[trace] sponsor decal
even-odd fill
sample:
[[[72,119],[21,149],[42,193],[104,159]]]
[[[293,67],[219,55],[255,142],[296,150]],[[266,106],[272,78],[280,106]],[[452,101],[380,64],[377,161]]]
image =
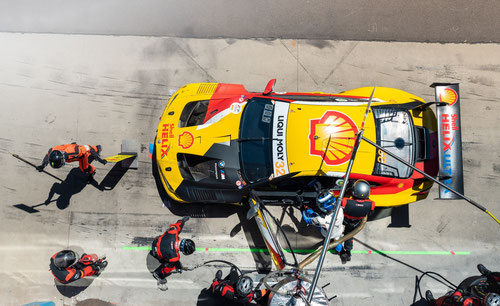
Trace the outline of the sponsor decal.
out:
[[[191,147],[194,142],[194,138],[192,134],[189,132],[186,131],[179,135],[178,143],[183,149],[187,149]]]
[[[243,186],[246,186],[247,184],[245,180],[244,181],[243,177],[241,173],[241,170],[237,170],[237,175],[239,179],[239,180]]]
[[[346,162],[350,159],[353,150],[355,137],[358,132],[358,128],[352,119],[345,114],[337,111],[328,111],[319,119],[312,119],[310,122],[310,130],[309,139],[310,147],[309,154],[324,157],[324,163],[331,166],[340,165]]]
[[[446,176],[452,176],[452,169],[453,171],[452,162],[453,146],[455,142],[455,134],[451,131],[459,131],[459,127],[456,122],[458,118],[458,114],[449,114],[445,113],[441,115],[440,122],[441,126],[442,152],[443,156],[442,161],[442,167],[441,172]],[[453,177],[446,179],[443,183],[452,187]],[[449,189],[444,189],[445,194],[449,193]]]
[[[440,88],[439,92],[438,93],[438,97],[440,102],[445,102],[449,104],[450,106],[456,103],[458,99],[458,95],[456,91],[451,88]]]
[[[220,168],[224,168],[225,166],[225,162],[222,160],[218,162],[220,163],[218,164]]]
[[[218,173],[217,163],[215,163],[214,166],[214,173],[215,179],[219,179]]]
[[[242,103],[234,103],[230,106],[220,111],[208,120],[201,125],[198,125],[196,129],[199,130],[206,128],[217,122],[221,120],[232,113],[234,114],[232,105],[235,104],[239,106],[239,111],[240,113],[243,107],[247,102],[246,101]],[[235,107],[234,111],[236,111]]]
[[[235,182],[236,186],[238,186],[238,187],[242,185],[242,182],[238,180]]]
[[[461,138],[460,115],[460,107],[459,84],[434,84],[436,100],[447,103],[447,105],[437,107],[438,130],[439,172],[442,183],[450,187],[460,193],[463,193],[463,172],[462,155]],[[444,187],[440,186],[439,191],[439,197],[442,199],[457,199],[460,198]]]
[[[230,107],[231,113],[237,114],[241,112],[242,108],[242,103],[232,103]],[[240,98],[240,102],[243,102],[244,100]]]
[[[289,107],[289,103],[281,102],[276,102],[274,107],[273,128],[273,147],[272,151],[273,157],[274,178],[289,173],[287,156],[286,149],[286,134],[288,114]]]
[[[160,146],[161,154],[161,160],[165,155],[166,157],[170,149],[171,143],[170,139],[174,138],[173,129],[174,131],[174,125],[173,123],[171,124],[163,124],[162,127],[160,140],[158,140],[158,143],[162,145]]]
[[[225,180],[225,171],[224,170],[220,170],[220,176],[222,180]]]

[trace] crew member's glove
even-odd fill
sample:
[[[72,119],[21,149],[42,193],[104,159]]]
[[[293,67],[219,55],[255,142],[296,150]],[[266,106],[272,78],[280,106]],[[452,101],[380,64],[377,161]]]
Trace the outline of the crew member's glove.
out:
[[[185,268],[179,260],[176,265],[176,272],[178,273],[182,273]]]
[[[214,292],[220,294],[218,295],[222,295],[223,287],[224,289],[225,284],[221,283],[220,283],[216,285],[214,289]]]
[[[105,165],[109,162],[107,160],[103,159],[102,158],[100,162],[104,165]]]
[[[182,221],[182,223],[188,222],[187,221],[191,218],[188,216],[184,216],[186,217],[183,217],[181,221]]]
[[[36,170],[40,172],[42,172],[44,168],[44,167],[40,165],[41,166],[36,166]]]

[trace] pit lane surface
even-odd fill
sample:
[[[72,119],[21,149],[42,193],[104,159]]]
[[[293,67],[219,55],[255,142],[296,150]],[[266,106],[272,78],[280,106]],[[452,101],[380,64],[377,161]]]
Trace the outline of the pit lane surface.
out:
[[[148,156],[148,146],[153,140],[160,115],[170,94],[179,87],[190,82],[231,82],[244,84],[249,90],[261,91],[270,78],[277,78],[276,91],[323,91],[334,92],[371,85],[399,88],[432,101],[435,95],[429,85],[433,82],[461,82],[462,130],[466,194],[486,206],[496,216],[500,215],[498,179],[500,171],[498,131],[499,120],[500,45],[488,45],[397,43],[340,41],[198,39],[30,34],[4,34],[0,36],[0,84],[2,110],[0,114],[0,187],[2,198],[0,232],[1,304],[16,305],[38,301],[53,301],[59,306],[99,300],[121,305],[192,305],[209,301],[201,291],[209,286],[218,266],[205,267],[169,278],[169,291],[160,292],[147,269],[154,268],[145,250],[123,248],[146,246],[182,215],[192,215],[181,237],[194,238],[199,248],[234,248],[226,251],[200,251],[181,260],[187,267],[213,259],[230,260],[246,271],[269,265],[269,257],[262,253],[238,252],[233,249],[263,248],[255,222],[245,222],[246,210],[231,206],[172,206],[164,208],[152,174],[152,163]],[[495,270],[500,270],[498,253],[499,227],[490,217],[463,201],[434,201],[436,188],[428,199],[410,206],[411,228],[387,228],[390,218],[372,222],[358,235],[355,249],[372,253],[356,254],[348,265],[341,265],[338,257],[328,254],[319,285],[332,284],[325,288],[330,297],[338,295],[334,303],[341,305],[410,305],[414,294],[415,276],[429,270],[440,273],[456,284],[469,275],[476,274],[475,265],[480,262]],[[83,182],[76,165],[72,164],[52,173],[70,182],[71,188],[64,188],[56,181],[12,157],[8,152],[17,153],[35,163],[39,162],[49,147],[74,141],[83,144],[102,144],[104,157],[119,153],[122,139],[134,139],[140,143],[139,169],[108,175],[113,166],[94,163],[97,168],[96,180],[107,188],[103,191]],[[55,286],[48,268],[49,258],[57,251],[68,247],[108,255],[109,267],[86,288],[61,289]],[[303,235],[291,235],[292,243],[299,248],[307,248],[320,241],[314,231],[298,224]],[[293,234],[301,217],[296,213],[284,216],[285,227]],[[44,203],[51,191],[55,194],[51,203],[35,207],[39,212],[29,213],[14,206],[20,204],[32,206]],[[428,279],[423,284],[424,289],[431,288],[437,295],[446,292],[447,287]],[[376,254],[376,250],[424,252],[420,254]],[[429,255],[435,251],[447,251],[450,255]],[[469,255],[454,255],[450,252],[469,252]]]
[[[402,1],[386,0],[373,1],[365,0],[316,0],[312,1],[294,0],[252,0],[214,0],[209,2],[201,0],[145,0],[139,1],[105,0],[98,1],[56,0],[35,1],[31,0],[5,0],[0,3],[0,30],[11,32],[157,36],[200,38],[260,38],[357,40],[473,43],[500,42],[500,6],[497,1],[481,0]]]

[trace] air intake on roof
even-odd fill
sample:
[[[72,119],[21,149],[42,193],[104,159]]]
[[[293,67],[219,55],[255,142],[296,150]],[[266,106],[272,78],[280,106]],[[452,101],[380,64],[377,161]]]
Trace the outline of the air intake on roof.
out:
[[[210,94],[214,92],[217,86],[217,83],[202,83],[199,87],[197,93],[198,94]]]

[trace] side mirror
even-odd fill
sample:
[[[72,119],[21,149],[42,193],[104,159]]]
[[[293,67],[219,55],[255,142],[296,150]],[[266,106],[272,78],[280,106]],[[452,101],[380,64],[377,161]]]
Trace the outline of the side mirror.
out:
[[[269,95],[271,93],[274,86],[276,82],[276,79],[273,79],[269,81],[263,93],[263,95]]]

